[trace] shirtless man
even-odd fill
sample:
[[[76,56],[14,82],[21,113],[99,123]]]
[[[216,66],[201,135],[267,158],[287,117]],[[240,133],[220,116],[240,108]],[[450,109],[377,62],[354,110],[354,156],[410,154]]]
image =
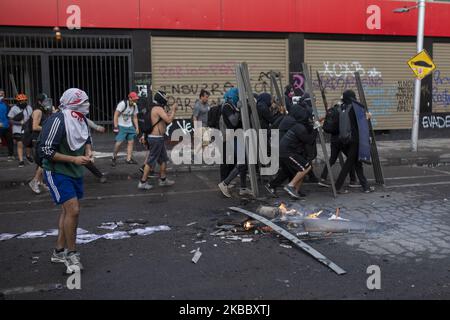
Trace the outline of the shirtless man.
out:
[[[169,113],[164,110],[168,103],[166,93],[162,91],[157,91],[154,96],[154,100],[156,104],[151,110],[151,117],[152,129],[150,134],[148,135],[147,140],[149,148],[149,153],[142,177],[138,185],[138,189],[149,190],[153,188],[153,186],[147,182],[148,177],[150,173],[155,167],[157,162],[160,166],[159,186],[170,186],[174,184],[174,181],[167,179],[166,174],[166,169],[168,158],[164,140],[164,136],[166,131],[166,126],[172,122],[175,116],[177,106],[175,103]]]

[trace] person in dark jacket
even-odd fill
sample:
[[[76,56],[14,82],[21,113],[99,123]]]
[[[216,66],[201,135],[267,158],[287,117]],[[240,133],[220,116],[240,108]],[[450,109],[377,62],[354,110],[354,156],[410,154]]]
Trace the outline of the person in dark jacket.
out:
[[[309,120],[305,125],[310,133],[313,131],[314,115],[312,105],[312,99],[309,93],[304,93],[301,97],[299,102],[299,106],[305,110],[308,114]],[[314,140],[313,143],[306,146],[307,159],[311,161],[317,157],[317,144]],[[314,168],[310,168],[312,169],[308,172],[307,182],[314,183],[318,183],[319,181],[314,172]]]
[[[257,109],[260,122],[261,129],[269,129],[271,125],[272,124],[273,124],[276,118],[272,110],[272,106],[273,102],[272,96],[268,93],[263,93],[257,96]]]
[[[279,131],[280,143],[280,159],[281,157],[281,142],[286,134],[297,124],[301,124],[308,133],[305,125],[308,121],[309,115],[304,108],[293,107],[288,115],[284,116],[280,123],[278,127]],[[296,173],[293,173],[292,170],[288,170],[283,166],[281,166],[275,178],[269,183],[265,185],[266,190],[270,193],[274,195],[276,194],[276,188],[281,186],[283,182],[287,179],[292,180]],[[306,196],[297,189],[297,196]],[[298,151],[302,153],[304,145]],[[280,161],[281,164],[281,158]]]
[[[341,152],[345,154],[346,150],[344,150],[343,145],[339,139],[339,109],[342,105],[342,101],[338,101],[332,108],[328,109],[323,126],[324,131],[330,134],[330,148],[331,152],[329,160],[330,167],[332,167],[336,162]],[[323,170],[320,177],[319,185],[325,187],[331,187],[331,185],[327,182],[328,170],[327,166],[324,166]],[[353,168],[349,171],[350,181],[349,187],[354,188],[362,186],[357,182],[356,177],[355,169]]]
[[[284,96],[286,109],[289,112],[291,112],[291,108],[293,104],[292,99],[292,98],[294,95],[294,90],[292,86],[293,85],[287,85],[285,88]]]
[[[226,129],[237,130],[242,128],[242,123],[240,113],[238,106],[239,96],[237,88],[232,88],[224,94],[224,98],[225,102],[222,107],[221,125],[221,129],[224,140],[223,150],[224,154],[224,162],[220,167],[221,181],[218,186],[222,193],[226,197],[231,198],[230,185],[233,180],[239,175],[240,177],[240,188],[239,195],[243,196],[246,195],[251,195],[251,191],[247,187],[247,170],[248,172],[247,164],[237,164],[238,154],[238,150],[245,153],[242,142],[236,136],[234,139],[234,155],[233,164],[227,164],[226,161],[226,140],[225,142],[226,135],[225,133]]]
[[[293,177],[289,183],[283,189],[292,197],[296,199],[300,199],[299,190],[300,192],[300,187],[306,174],[311,170],[311,164],[307,157],[307,150],[304,146],[311,144],[315,141],[317,131],[315,130],[310,134],[306,125],[307,119],[302,119],[295,124],[283,137],[280,142],[280,163],[282,170],[290,176]]]
[[[361,146],[366,145],[359,139],[363,139],[360,134],[360,129],[363,129],[364,124],[357,119],[357,114],[365,113],[363,106],[358,103],[357,104],[355,92],[351,90],[346,90],[342,96],[343,103],[340,107],[339,134],[339,138],[343,146],[343,151],[348,156],[336,181],[335,186],[339,193],[348,193],[348,190],[341,190],[343,186],[346,177],[352,169],[354,167],[360,183],[364,192],[368,193],[374,191],[374,187],[370,187],[364,173],[360,155],[361,151],[367,151],[365,150],[361,150]],[[348,117],[348,124],[349,128],[345,130],[345,117]],[[365,115],[369,120],[371,115],[369,113]],[[349,131],[346,135],[344,131]],[[367,121],[366,119],[362,119],[362,121]],[[354,109],[358,107],[358,111]],[[368,137],[368,133],[365,135]]]

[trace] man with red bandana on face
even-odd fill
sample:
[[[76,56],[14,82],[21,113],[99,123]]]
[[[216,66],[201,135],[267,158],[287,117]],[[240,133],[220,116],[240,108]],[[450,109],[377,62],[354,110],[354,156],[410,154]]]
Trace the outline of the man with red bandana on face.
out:
[[[62,212],[59,219],[59,230],[57,242],[51,258],[52,262],[66,264],[66,273],[70,274],[83,269],[79,254],[76,250],[76,232],[78,224],[78,218],[80,210],[79,201],[83,196],[83,166],[92,161],[92,155],[91,140],[86,117],[89,112],[89,102],[87,94],[80,89],[72,88],[65,91],[60,100],[60,112],[54,114],[44,124],[38,150],[39,156],[43,158],[42,163],[45,181],[49,188],[53,199],[55,203],[62,206]]]

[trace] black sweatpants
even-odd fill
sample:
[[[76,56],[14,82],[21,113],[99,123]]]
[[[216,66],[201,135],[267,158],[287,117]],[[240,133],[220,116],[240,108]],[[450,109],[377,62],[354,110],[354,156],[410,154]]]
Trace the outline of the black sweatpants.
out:
[[[330,167],[332,167],[336,162],[338,158],[341,151],[348,157],[348,155],[344,149],[345,149],[342,144],[338,141],[332,141],[330,144],[331,154],[329,159]],[[350,177],[350,181],[352,182],[356,181],[356,177],[355,170],[356,169],[352,168],[349,173]],[[326,165],[325,165],[320,178],[326,180],[328,175],[328,169]]]
[[[359,146],[357,141],[356,143],[351,143],[343,147],[343,152],[348,156],[343,166],[335,184],[336,190],[340,190],[344,183],[347,176],[352,169],[354,167],[359,180],[364,190],[368,188],[368,182],[364,174],[362,162],[358,161],[358,150]]]

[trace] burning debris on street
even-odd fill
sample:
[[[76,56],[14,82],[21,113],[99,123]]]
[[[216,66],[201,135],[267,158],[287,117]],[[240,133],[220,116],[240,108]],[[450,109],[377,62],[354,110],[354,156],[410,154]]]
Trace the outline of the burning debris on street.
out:
[[[355,233],[362,233],[374,230],[377,226],[368,222],[351,221],[341,217],[341,208],[336,208],[334,211],[323,209],[317,211],[309,210],[296,204],[289,205],[283,202],[274,206],[268,206],[262,205],[256,208],[255,212],[260,215],[274,222],[285,226],[285,228],[292,231],[296,235],[304,240],[322,238],[328,238],[342,234]],[[229,218],[217,224],[216,229],[211,235],[223,237],[225,239],[229,238],[236,239],[236,237],[246,237],[261,234],[271,233],[273,230],[259,221],[250,218],[240,219],[233,219]]]
[[[287,248],[293,248],[286,242],[293,243],[303,250],[334,271],[338,274],[345,274],[345,271],[310,246],[303,242],[330,238],[347,234],[374,231],[377,227],[377,223],[354,221],[341,217],[341,208],[313,210],[304,207],[296,203],[289,204],[282,202],[271,206],[265,205],[261,205],[256,208],[254,212],[235,207],[229,208],[233,211],[245,214],[247,218],[231,218],[231,215],[217,224],[216,230],[209,235],[219,237],[225,241],[230,240],[245,242],[251,242],[260,236],[274,234],[280,239],[280,246]]]

